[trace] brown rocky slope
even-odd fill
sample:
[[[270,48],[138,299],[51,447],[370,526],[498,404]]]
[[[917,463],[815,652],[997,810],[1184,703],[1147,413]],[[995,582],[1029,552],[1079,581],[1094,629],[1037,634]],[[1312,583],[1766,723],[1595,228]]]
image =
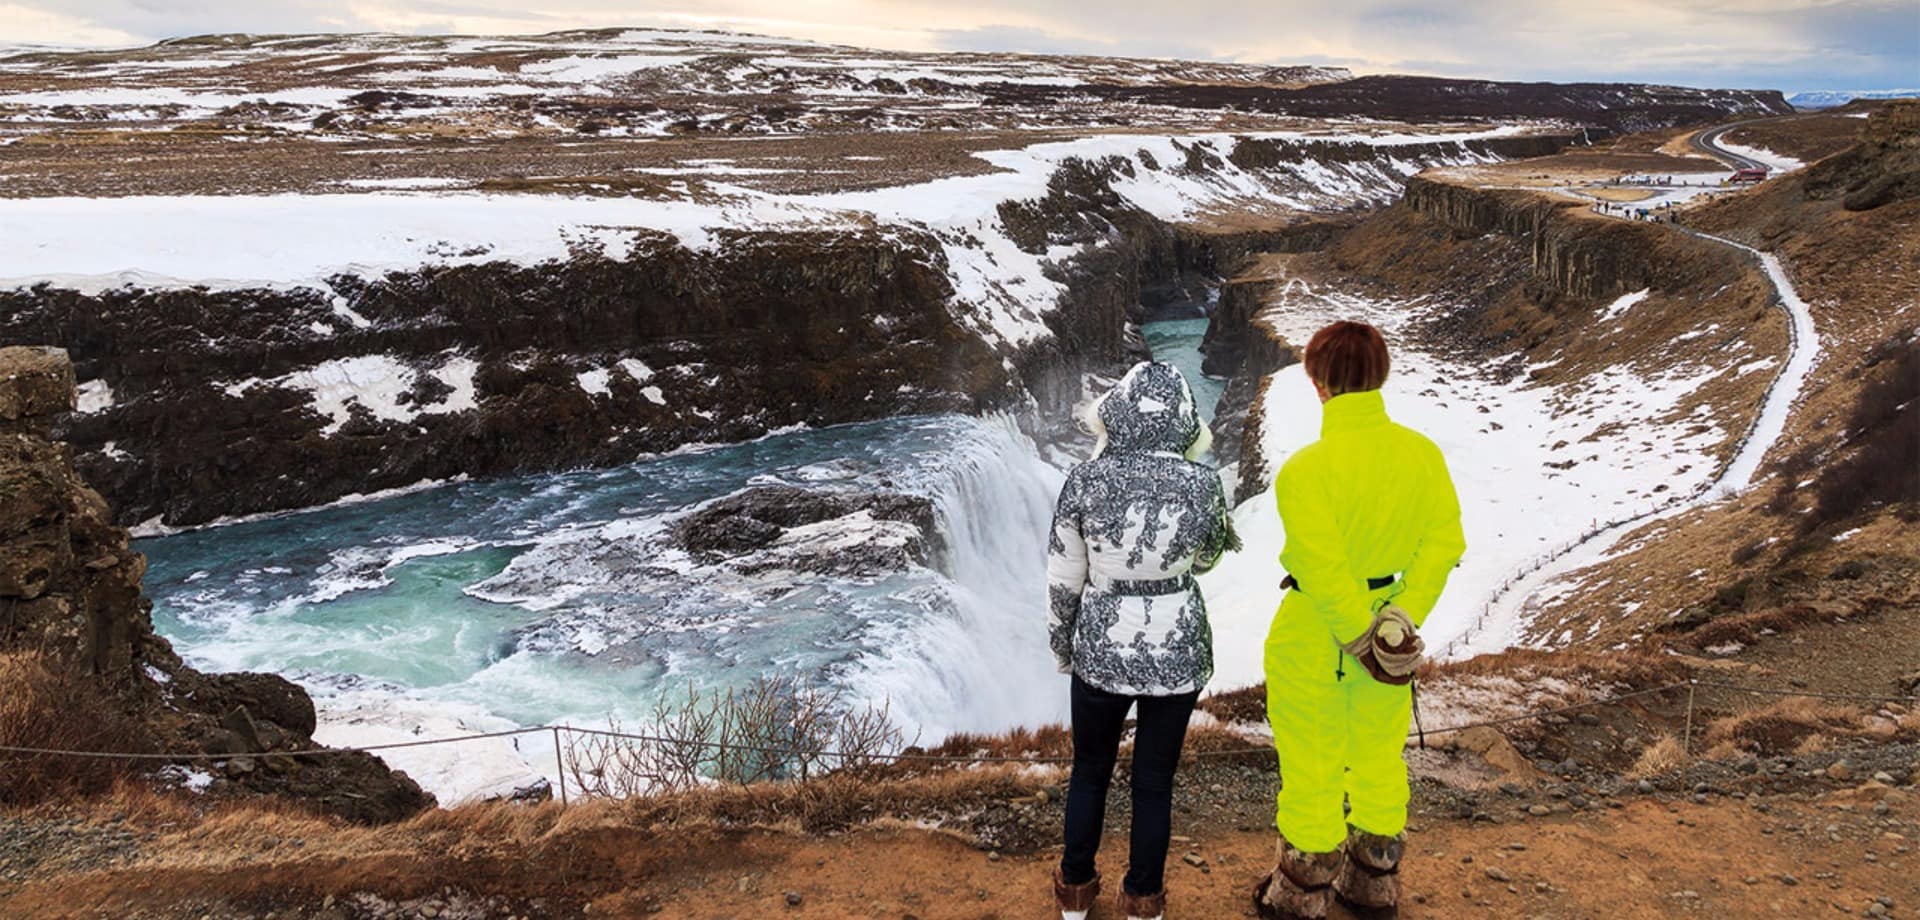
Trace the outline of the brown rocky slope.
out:
[[[50,425],[76,401],[73,368],[63,351],[12,346],[0,350],[0,518],[0,655],[13,665],[0,672],[20,680],[2,689],[16,723],[0,726],[8,745],[60,749],[64,740],[79,737],[101,744],[88,750],[177,752],[208,755],[182,765],[211,772],[216,784],[235,793],[268,793],[304,801],[322,812],[361,822],[391,821],[432,805],[433,799],[405,776],[365,753],[288,756],[314,748],[315,708],[305,692],[282,677],[266,674],[204,674],[186,665],[152,628],[149,603],[142,594],[143,557],[129,547],[127,531],[113,523],[107,503],[75,473],[69,447],[49,439]],[[73,762],[42,754],[0,755],[10,783],[73,769]],[[44,705],[82,699],[106,708],[98,712],[33,713],[33,693],[79,689],[86,694],[51,693]],[[67,723],[98,720],[124,728],[120,734],[64,732]],[[147,772],[165,761],[149,761],[114,772]]]
[[[1494,359],[1489,372],[1518,374],[1530,363],[1537,378],[1564,382],[1626,360],[1657,369],[1741,343],[1761,356],[1785,354],[1786,330],[1770,289],[1750,259],[1735,249],[1686,234],[1691,227],[1777,254],[1814,316],[1821,354],[1779,441],[1765,458],[1752,489],[1630,533],[1606,563],[1568,576],[1578,584],[1532,621],[1526,641],[1570,634],[1581,648],[1652,648],[1711,659],[1751,678],[1771,677],[1836,692],[1907,691],[1920,677],[1910,665],[1920,651],[1919,538],[1911,523],[1920,512],[1920,259],[1920,196],[1915,176],[1920,103],[1875,106],[1852,145],[1799,171],[1679,212],[1679,226],[1608,219],[1554,189],[1549,160],[1422,175],[1411,182],[1402,201],[1361,223],[1320,254],[1270,258],[1244,274],[1222,299],[1270,300],[1277,280],[1300,276],[1397,300],[1439,296],[1456,308],[1426,330],[1424,346]],[[1698,394],[1736,432],[1756,413],[1765,380],[1753,374]],[[1610,297],[1649,288],[1654,308],[1598,329],[1591,320]],[[1242,466],[1243,494],[1265,487],[1257,457]],[[1608,172],[1606,150],[1581,154],[1580,173]],[[1683,331],[1716,322],[1718,335],[1684,337]],[[1638,161],[1628,152],[1611,174],[1631,173]]]

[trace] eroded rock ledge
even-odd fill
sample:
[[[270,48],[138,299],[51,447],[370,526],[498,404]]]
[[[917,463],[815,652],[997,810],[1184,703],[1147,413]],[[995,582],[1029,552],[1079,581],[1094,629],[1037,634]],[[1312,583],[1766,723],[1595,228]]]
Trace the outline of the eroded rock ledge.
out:
[[[10,347],[0,351],[0,654],[37,654],[64,680],[94,684],[141,737],[123,739],[136,748],[218,755],[217,759],[188,764],[212,774],[213,788],[287,795],[354,822],[375,823],[396,820],[433,805],[434,799],[409,778],[367,753],[343,753],[294,758],[285,752],[312,749],[317,714],[304,690],[276,674],[205,674],[185,665],[151,624],[151,603],[142,593],[145,558],[130,548],[126,530],[114,524],[107,502],[75,473],[70,448],[51,439],[52,422],[75,405],[74,369],[64,350]]]

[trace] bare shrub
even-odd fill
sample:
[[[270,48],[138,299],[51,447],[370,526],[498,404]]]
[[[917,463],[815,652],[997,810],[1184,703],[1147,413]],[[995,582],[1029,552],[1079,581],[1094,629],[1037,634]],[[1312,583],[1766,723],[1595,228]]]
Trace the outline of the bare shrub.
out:
[[[789,780],[807,780],[833,773],[862,774],[890,761],[910,743],[885,706],[851,706],[839,692],[806,686],[792,677],[764,676],[743,688],[704,692],[689,686],[684,700],[663,698],[654,705],[646,730],[630,732],[616,722],[608,730],[568,729],[562,755],[570,787],[587,795],[614,798],[683,792],[715,782],[740,785]]]
[[[1825,525],[1844,521],[1872,508],[1890,505],[1904,521],[1920,520],[1920,345],[1909,335],[1899,335],[1878,348],[1865,366],[1871,375],[1858,396],[1848,423],[1847,455],[1826,467],[1818,478],[1814,508],[1801,520],[1802,533],[1812,532]]]
[[[144,752],[151,748],[146,734],[92,683],[63,677],[38,654],[0,654],[0,745],[54,750]],[[108,790],[116,779],[133,774],[135,764],[124,760],[0,753],[0,804],[23,806],[53,799],[96,794]]]

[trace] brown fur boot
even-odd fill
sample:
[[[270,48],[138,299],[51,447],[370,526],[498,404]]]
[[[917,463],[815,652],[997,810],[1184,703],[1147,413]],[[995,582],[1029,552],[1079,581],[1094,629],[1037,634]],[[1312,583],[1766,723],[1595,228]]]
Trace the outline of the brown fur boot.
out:
[[[1360,917],[1376,920],[1397,917],[1401,888],[1398,871],[1404,849],[1404,835],[1386,837],[1351,828],[1346,846],[1347,858],[1333,882],[1333,889],[1340,902]]]
[[[1057,907],[1065,918],[1084,918],[1091,909],[1100,891],[1100,879],[1098,873],[1090,880],[1082,884],[1070,885],[1064,882],[1060,869],[1056,867],[1053,877],[1053,888]]]
[[[1123,889],[1118,900],[1119,910],[1130,920],[1162,920],[1165,910],[1165,891],[1151,895],[1135,895]]]
[[[1254,905],[1257,915],[1265,920],[1326,920],[1331,903],[1331,882],[1341,864],[1342,857],[1340,851],[1313,854],[1305,853],[1294,848],[1282,838],[1278,841],[1276,867],[1261,883],[1254,893]]]

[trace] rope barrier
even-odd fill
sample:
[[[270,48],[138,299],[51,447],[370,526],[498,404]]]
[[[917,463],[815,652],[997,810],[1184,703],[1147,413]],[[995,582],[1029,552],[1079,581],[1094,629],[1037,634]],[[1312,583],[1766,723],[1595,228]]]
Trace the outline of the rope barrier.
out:
[[[1698,686],[1746,693],[1787,697],[1800,697],[1874,703],[1898,703],[1904,705],[1920,705],[1920,695],[1903,695],[1882,696],[1826,692],[1794,689],[1765,688],[1708,681],[1697,681]]]
[[[825,760],[941,763],[956,764],[1048,764],[1071,763],[1071,756],[899,753],[881,753],[802,750],[775,746],[668,737],[562,725],[541,725],[515,729],[421,740],[345,747],[313,748],[240,754],[114,752],[64,750],[0,745],[0,753],[144,761],[193,762],[220,761],[253,756],[282,756],[295,757],[355,753],[368,753],[442,745],[547,732],[553,734],[556,751],[556,765],[564,778],[564,763],[561,757],[561,735],[581,735],[643,742]],[[1424,729],[1424,735],[1440,735],[1540,719],[1687,688],[1690,701],[1695,687],[1758,695],[1827,699],[1860,702],[1920,705],[1920,696],[1854,694],[1752,686],[1693,679],[1545,709],[1455,725]],[[1189,752],[1195,758],[1240,756],[1271,751],[1270,745]],[[1687,716],[1690,727],[1694,706],[1689,702]]]
[[[549,731],[553,726],[542,726],[422,740],[347,747],[321,747],[234,754],[197,752],[189,753],[147,753],[83,751],[35,748],[0,745],[0,753],[10,753],[104,759],[183,761],[220,761],[253,756],[283,756],[294,757],[348,753],[373,753],[381,751],[430,746],[521,735]]]

